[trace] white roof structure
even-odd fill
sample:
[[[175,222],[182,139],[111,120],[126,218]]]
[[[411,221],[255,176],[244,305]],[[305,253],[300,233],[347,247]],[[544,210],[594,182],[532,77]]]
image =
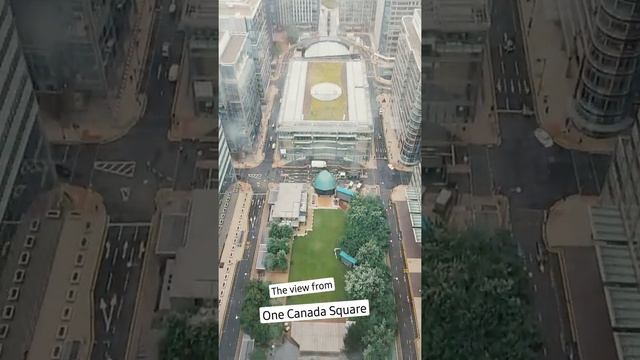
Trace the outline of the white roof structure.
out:
[[[295,219],[295,220],[299,219],[302,213],[306,213],[306,193],[305,184],[301,183],[281,183],[279,186],[277,199],[271,209],[271,214],[272,218]]]
[[[304,57],[307,58],[321,57],[336,56],[343,56],[348,55],[351,53],[348,48],[344,45],[338,42],[334,41],[322,41],[311,45],[306,49]]]
[[[343,84],[342,93],[347,95],[347,119],[334,119],[312,120],[305,118],[305,102],[310,96],[307,84],[307,77],[310,65],[316,60],[296,60],[290,62],[284,88],[281,107],[278,119],[278,131],[289,131],[333,132],[337,129],[347,132],[352,131],[373,131],[373,118],[371,110],[370,95],[365,62],[352,60],[338,62],[344,64],[346,78]]]

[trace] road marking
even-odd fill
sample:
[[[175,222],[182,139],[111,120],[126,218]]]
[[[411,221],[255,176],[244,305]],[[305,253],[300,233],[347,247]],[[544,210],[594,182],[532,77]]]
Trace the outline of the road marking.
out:
[[[530,92],[530,90],[527,80],[524,80],[524,84],[523,84],[525,92],[525,94],[529,94]]]
[[[159,80],[161,78],[162,70],[162,64],[161,62],[158,66],[157,73],[157,79]]]
[[[126,291],[129,280],[129,276],[130,274],[131,273],[127,272],[124,283],[123,290],[124,291]]]
[[[496,85],[496,89],[498,93],[501,93],[502,91],[501,79],[498,79],[498,80],[495,85]]]
[[[514,93],[515,93],[515,90],[514,83],[513,79],[510,79],[510,84],[511,92]]]
[[[107,284],[106,288],[107,292],[109,291],[111,286],[112,280],[112,273],[110,272],[109,271]]]
[[[97,170],[129,178],[133,178],[135,173],[136,163],[135,161],[95,161],[93,169]]]
[[[138,257],[140,259],[142,259],[142,257],[145,251],[145,242],[141,240],[140,245]]]
[[[106,251],[105,252],[105,260],[108,260],[109,258],[110,253],[111,245],[109,241],[106,241],[105,246]]]
[[[118,227],[147,227],[151,225],[151,223],[149,222],[129,222],[131,223],[123,222],[111,222],[110,221],[109,226]]]
[[[521,75],[519,74],[519,70],[518,63],[516,62],[514,62],[515,71],[516,75]]]
[[[509,98],[507,97],[505,97],[506,108],[507,110],[511,110],[510,105]]]
[[[123,250],[122,257],[123,261],[126,257],[128,248],[128,241],[125,241],[123,245]]]
[[[504,76],[505,72],[505,66],[503,61],[501,61],[500,64],[501,70],[501,72]]]
[[[116,262],[119,249],[120,248],[116,248],[114,254],[113,258],[112,259],[112,266],[115,265],[115,261]]]
[[[120,191],[121,198],[123,202],[127,202],[129,200],[130,196],[130,187],[122,187],[121,186]]]

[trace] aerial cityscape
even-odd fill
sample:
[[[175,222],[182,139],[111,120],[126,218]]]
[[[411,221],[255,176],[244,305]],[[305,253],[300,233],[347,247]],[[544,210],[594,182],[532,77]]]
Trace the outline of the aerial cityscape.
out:
[[[219,111],[220,135],[219,174],[220,183],[218,304],[221,359],[421,359],[421,175],[420,168],[421,106],[421,1],[305,0],[301,1],[221,0],[219,4]],[[293,286],[328,287],[329,291],[291,293],[297,288]],[[349,301],[363,301],[368,305],[365,315]],[[291,321],[277,321],[279,308],[285,312]],[[348,316],[333,316],[332,303]]]

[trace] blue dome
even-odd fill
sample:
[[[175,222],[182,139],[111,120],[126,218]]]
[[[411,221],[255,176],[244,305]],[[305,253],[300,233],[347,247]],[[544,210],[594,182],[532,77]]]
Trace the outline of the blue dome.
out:
[[[331,191],[335,190],[336,186],[336,181],[332,175],[326,170],[322,170],[316,177],[313,183],[314,188],[319,191]]]

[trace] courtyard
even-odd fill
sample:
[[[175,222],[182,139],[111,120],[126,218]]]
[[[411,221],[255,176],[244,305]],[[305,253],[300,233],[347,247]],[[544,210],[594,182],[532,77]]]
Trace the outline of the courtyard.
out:
[[[344,233],[346,222],[346,215],[342,210],[324,209],[315,209],[313,230],[304,236],[295,238],[293,243],[289,275],[289,282],[315,279],[320,278],[333,277],[336,285],[336,291],[288,297],[287,304],[305,304],[309,303],[339,301],[346,300],[344,277],[347,269],[334,255],[334,248],[338,247],[338,242]]]

